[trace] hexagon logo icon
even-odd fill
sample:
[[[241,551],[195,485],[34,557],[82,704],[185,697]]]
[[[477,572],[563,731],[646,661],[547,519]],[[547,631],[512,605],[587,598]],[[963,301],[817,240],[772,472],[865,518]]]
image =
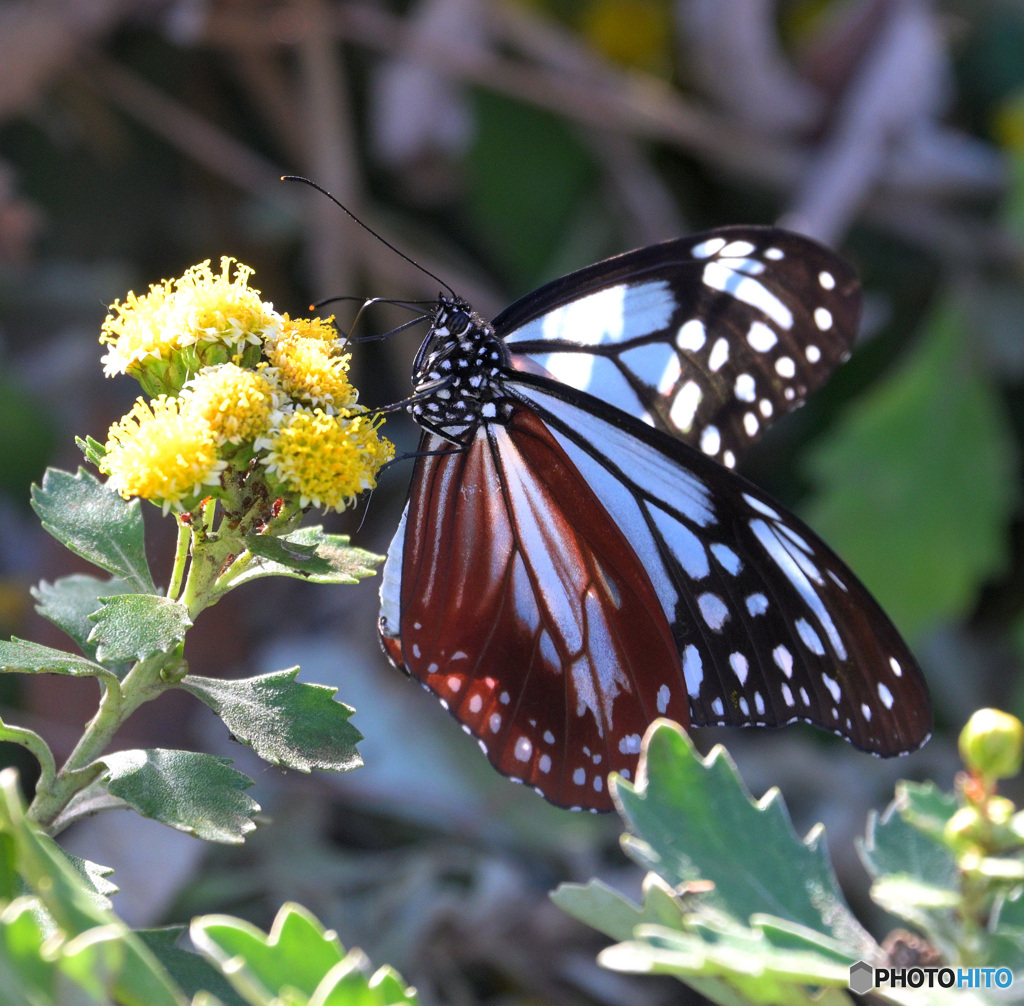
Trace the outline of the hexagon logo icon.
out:
[[[871,965],[863,961],[858,961],[850,967],[849,986],[852,991],[858,994],[864,994],[870,991],[873,987],[873,969]]]

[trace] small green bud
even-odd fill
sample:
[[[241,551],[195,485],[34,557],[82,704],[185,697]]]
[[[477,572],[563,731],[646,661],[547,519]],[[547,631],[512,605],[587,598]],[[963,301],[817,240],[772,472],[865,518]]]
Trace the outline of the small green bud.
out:
[[[994,825],[1007,825],[1016,810],[1015,804],[1007,798],[1000,796],[994,796],[988,800],[986,805],[985,810],[989,819]]]
[[[1015,776],[1020,771],[1024,755],[1024,724],[1014,716],[994,709],[981,709],[973,714],[961,732],[959,739],[960,754],[966,766],[984,778],[993,780]]]
[[[984,823],[979,810],[972,806],[966,806],[957,810],[946,823],[944,830],[944,838],[948,846],[955,851],[962,851],[977,843],[979,837],[984,827]]]

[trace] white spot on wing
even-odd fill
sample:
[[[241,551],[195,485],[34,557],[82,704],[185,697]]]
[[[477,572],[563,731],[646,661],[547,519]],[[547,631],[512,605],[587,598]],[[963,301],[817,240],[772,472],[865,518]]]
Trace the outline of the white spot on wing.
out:
[[[688,644],[684,650],[683,670],[688,693],[692,698],[697,698],[703,679],[703,672],[702,659],[698,650],[693,644]]]
[[[621,754],[634,754],[639,753],[641,746],[641,737],[637,732],[629,735],[625,735],[619,742],[619,749]]]
[[[581,767],[574,770],[573,777],[573,782],[577,785],[583,785],[585,781],[585,769]]]
[[[766,352],[776,345],[778,340],[774,331],[762,321],[753,321],[746,337],[748,343],[755,351]]]
[[[792,678],[794,665],[792,655],[786,646],[780,644],[773,649],[772,654],[775,663],[787,678]]]
[[[833,317],[830,311],[826,308],[822,307],[817,307],[814,312],[814,320],[817,327],[823,332],[829,330],[833,324]]]
[[[470,698],[469,705],[470,712],[475,714],[480,712],[482,708],[482,698],[478,693]]]
[[[737,240],[730,242],[720,250],[721,257],[741,258],[745,258],[755,251],[754,245],[747,241]]]
[[[702,452],[710,456],[715,456],[719,451],[721,444],[720,434],[716,426],[710,425],[703,430],[701,436],[700,445]]]
[[[818,362],[821,358],[821,352],[818,346],[810,344],[805,347],[805,355],[808,361],[813,364]]]
[[[667,710],[670,699],[670,690],[666,684],[662,684],[659,688],[657,695],[657,709],[660,714],[664,714]]]
[[[758,280],[748,275],[744,275],[721,262],[713,261],[705,265],[702,278],[705,285],[729,294],[741,301],[760,310],[784,329],[789,330],[793,324],[793,316],[788,308]]]
[[[718,717],[724,717],[724,707],[721,698],[715,698],[712,703],[712,709]]]
[[[681,431],[688,432],[692,425],[695,415],[703,396],[700,386],[694,380],[689,380],[683,386],[675,397],[669,415],[670,421]]]
[[[811,625],[804,618],[800,618],[795,621],[795,626],[801,639],[810,651],[815,654],[821,656],[825,653],[824,647],[820,637]]]
[[[749,664],[745,656],[738,652],[730,654],[729,663],[741,685],[745,685],[749,671]]]
[[[872,715],[870,707],[866,703],[862,703],[861,710],[863,715],[866,721],[870,722]]]
[[[751,412],[746,412],[743,417],[743,422],[744,428],[747,434],[752,437],[756,435],[759,429],[759,422],[756,416]]]
[[[742,373],[737,376],[734,386],[734,393],[736,398],[742,401],[749,402],[753,402],[756,397],[756,387],[754,379],[749,373]]]
[[[729,616],[728,608],[718,595],[711,593],[703,593],[698,598],[698,605],[705,622],[714,632],[720,632]]]
[[[900,665],[898,661],[893,657],[891,657],[889,662],[894,674],[898,677],[902,677],[902,670]]]
[[[708,361],[708,367],[712,372],[716,372],[727,362],[729,355],[729,345],[727,340],[723,336],[713,344]]]
[[[887,709],[892,709],[894,700],[891,692],[885,684],[879,683],[877,688],[880,699]]]
[[[831,290],[835,288],[836,284],[835,279],[832,274],[827,271],[823,271],[819,273],[818,279],[822,288],[826,290]]]
[[[492,713],[489,719],[489,725],[492,733],[497,733],[501,726],[502,716],[498,713]]]
[[[551,757],[547,754],[543,754],[538,761],[538,767],[540,771],[546,774],[549,773],[552,765]]]
[[[532,754],[533,746],[530,740],[522,735],[516,742],[514,750],[514,756],[517,760],[527,762]]]
[[[840,687],[837,681],[829,676],[828,674],[823,672],[822,675],[822,679],[832,696],[834,701],[838,703],[840,701],[841,693]]]
[[[716,254],[726,245],[726,241],[720,237],[714,237],[695,245],[691,250],[691,254],[696,258],[702,259],[710,257]]]
[[[751,616],[757,616],[765,613],[768,608],[768,599],[762,592],[749,595],[746,599],[746,606]]]
[[[736,553],[726,545],[721,543],[713,543],[710,548],[713,554],[718,561],[726,571],[735,576],[739,573],[742,567],[741,561]]]
[[[676,344],[681,351],[697,352],[704,346],[706,339],[706,330],[703,322],[698,319],[690,319],[679,328],[676,338]]]
[[[796,370],[794,361],[789,356],[784,356],[775,361],[775,371],[783,378],[790,379],[795,376]]]

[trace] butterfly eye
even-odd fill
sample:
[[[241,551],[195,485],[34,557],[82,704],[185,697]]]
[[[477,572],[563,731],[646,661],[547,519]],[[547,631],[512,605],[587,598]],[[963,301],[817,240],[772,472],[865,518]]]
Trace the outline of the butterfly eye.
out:
[[[449,317],[447,325],[449,331],[456,335],[463,333],[470,324],[470,319],[469,314],[461,310],[455,310]]]

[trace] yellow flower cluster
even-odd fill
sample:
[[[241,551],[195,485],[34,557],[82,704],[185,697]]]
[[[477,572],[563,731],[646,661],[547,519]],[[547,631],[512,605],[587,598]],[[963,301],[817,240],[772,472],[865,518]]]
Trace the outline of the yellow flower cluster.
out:
[[[110,428],[101,467],[122,496],[150,499],[167,510],[192,508],[203,495],[218,496],[224,471],[232,465],[242,472],[257,458],[275,496],[291,497],[299,506],[341,511],[360,493],[374,486],[378,469],[394,456],[394,446],[377,432],[382,421],[357,404],[357,393],[348,379],[349,356],[330,319],[293,319],[277,313],[248,283],[252,270],[225,257],[216,275],[207,261],[188,270],[181,278],[153,285],[145,296],[129,294],[124,304],[116,303],[104,324],[100,341],[109,347],[104,359],[106,374],[129,373],[155,398],[150,404],[140,399],[129,414]]]

